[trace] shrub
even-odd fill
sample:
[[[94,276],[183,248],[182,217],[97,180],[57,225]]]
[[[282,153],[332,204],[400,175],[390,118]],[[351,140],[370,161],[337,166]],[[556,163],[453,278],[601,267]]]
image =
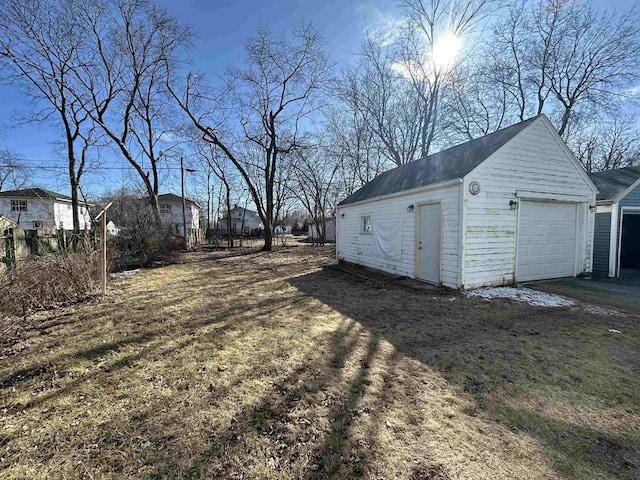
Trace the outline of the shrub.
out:
[[[140,266],[148,266],[155,261],[167,256],[171,250],[173,245],[171,241],[171,237],[166,230],[160,226],[143,230],[131,227],[122,227],[117,237],[112,238],[109,242],[113,252],[113,269],[117,271]]]
[[[99,252],[93,253],[87,250],[82,252],[20,259],[9,269],[3,268],[0,274],[0,313],[11,315],[19,315],[26,316],[34,311],[72,303],[82,300],[91,294],[99,282],[100,277],[99,260]]]
[[[156,224],[151,208],[141,200],[129,197],[122,197],[115,201],[111,217],[120,229],[117,236],[110,239],[109,246],[112,252],[112,259],[113,269],[117,271],[140,266],[147,266],[158,260],[167,256],[173,247],[171,236],[166,226]]]

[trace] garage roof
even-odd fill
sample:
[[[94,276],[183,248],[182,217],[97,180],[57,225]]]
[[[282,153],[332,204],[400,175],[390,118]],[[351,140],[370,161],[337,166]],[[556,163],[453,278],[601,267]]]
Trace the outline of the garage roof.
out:
[[[640,180],[640,165],[588,174],[596,185],[599,191],[597,197],[597,201],[608,201],[615,202],[624,194],[627,189]]]
[[[381,196],[413,189],[430,185],[453,179],[462,178],[539,117],[539,115],[527,120],[487,135],[447,149],[382,173],[343,201],[338,205],[346,205]]]

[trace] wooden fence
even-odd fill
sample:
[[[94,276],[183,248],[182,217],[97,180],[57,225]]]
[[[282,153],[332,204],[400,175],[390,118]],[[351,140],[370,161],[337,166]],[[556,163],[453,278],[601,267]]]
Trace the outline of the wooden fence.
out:
[[[72,241],[73,232],[65,230],[23,230],[15,228],[8,228],[3,231],[0,237],[0,259],[4,265],[10,265],[18,259],[33,256],[40,256],[57,253],[62,253],[70,250]],[[95,241],[94,234],[90,231],[85,232],[80,232],[80,242],[89,242],[92,246]]]

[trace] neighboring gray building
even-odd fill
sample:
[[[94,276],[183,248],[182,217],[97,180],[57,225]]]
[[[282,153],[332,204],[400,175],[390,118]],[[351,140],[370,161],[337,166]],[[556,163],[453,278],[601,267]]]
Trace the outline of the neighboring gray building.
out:
[[[624,269],[640,269],[640,166],[635,166],[589,174],[593,181],[599,189],[594,230],[594,244],[593,273],[598,276],[619,277]]]

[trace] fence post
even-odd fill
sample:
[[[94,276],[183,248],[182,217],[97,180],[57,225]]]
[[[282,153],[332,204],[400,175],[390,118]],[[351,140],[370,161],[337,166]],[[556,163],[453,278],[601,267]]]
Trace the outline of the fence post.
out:
[[[106,294],[107,266],[107,237],[106,224],[107,226],[106,214],[108,209],[112,204],[114,202],[111,202],[96,216],[96,220],[100,219],[101,225],[101,254],[100,258],[101,260],[100,264],[101,270],[101,285],[102,295]]]

